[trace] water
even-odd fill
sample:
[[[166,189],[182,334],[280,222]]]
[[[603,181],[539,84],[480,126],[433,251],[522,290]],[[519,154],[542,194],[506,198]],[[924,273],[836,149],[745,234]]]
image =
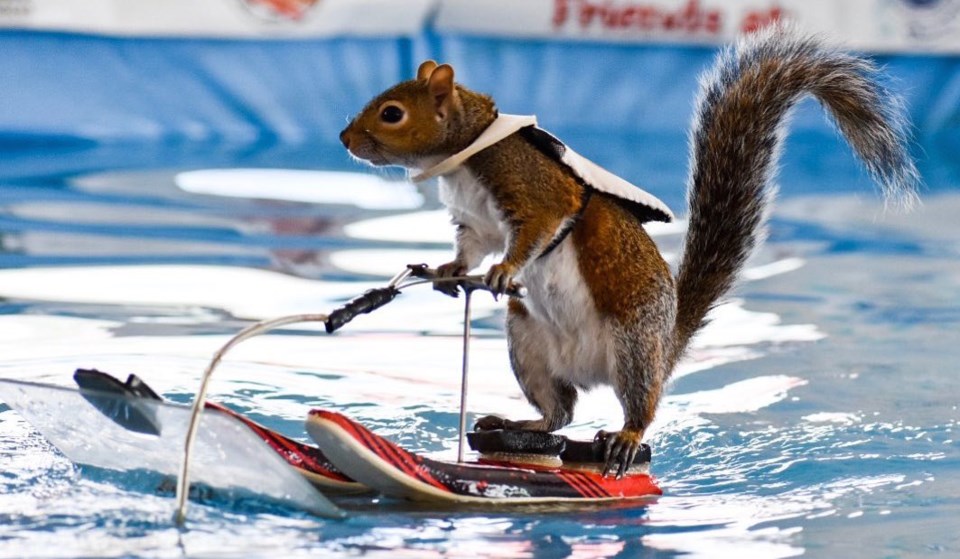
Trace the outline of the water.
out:
[[[649,436],[664,497],[646,506],[539,509],[432,509],[389,500],[345,502],[353,517],[341,523],[259,503],[195,502],[186,533],[172,527],[173,499],[148,478],[76,467],[13,412],[0,403],[0,557],[126,556],[143,557],[321,556],[420,557],[898,557],[960,555],[960,486],[958,336],[960,321],[960,250],[955,217],[960,211],[960,192],[948,189],[926,192],[924,207],[909,215],[885,213],[863,180],[824,194],[823,176],[807,175],[786,185],[773,216],[769,237],[730,303],[721,307],[679,371]],[[308,164],[282,151],[183,156],[160,153],[147,165],[141,152],[132,168],[117,147],[85,155],[24,154],[3,176],[0,200],[0,376],[68,385],[74,367],[91,366],[119,374],[137,373],[170,399],[188,403],[207,359],[227,337],[252,320],[296,312],[322,311],[388,278],[407,262],[441,263],[449,256],[449,234],[432,192],[341,175],[179,175],[178,169]],[[212,384],[211,397],[295,438],[305,439],[302,420],[313,406],[339,409],[413,450],[443,457],[455,456],[459,371],[459,304],[426,290],[411,290],[387,309],[362,317],[334,338],[309,327],[292,329],[248,343],[230,356]],[[507,364],[501,322],[503,305],[477,297],[470,404],[471,413],[527,413]],[[619,408],[608,389],[585,396],[567,433],[581,438],[618,424]],[[662,251],[675,260],[682,227],[655,230]],[[682,192],[657,191],[676,209]],[[237,181],[254,178],[241,192]]]

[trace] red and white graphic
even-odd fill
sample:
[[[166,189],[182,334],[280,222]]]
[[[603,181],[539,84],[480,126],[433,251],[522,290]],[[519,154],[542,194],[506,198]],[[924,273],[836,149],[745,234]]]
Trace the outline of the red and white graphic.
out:
[[[555,28],[559,29],[569,25],[578,26],[581,30],[595,27],[611,30],[634,30],[647,33],[657,32],[717,35],[722,31],[721,25],[722,11],[718,9],[704,6],[699,0],[689,0],[682,6],[667,6],[646,2],[625,2],[617,3],[600,0],[555,0],[552,20]]]
[[[446,0],[440,4],[436,25],[440,30],[488,33],[492,35],[564,39],[580,39],[625,42],[723,43],[741,33],[753,31],[780,19],[793,19],[793,8],[778,0],[527,0],[521,4],[505,0],[484,0],[480,1]]]
[[[0,0],[0,27],[132,36],[261,38],[266,37],[316,38],[338,36],[393,37],[412,36],[422,33],[438,0],[136,0]]]
[[[300,21],[318,4],[319,0],[240,0],[243,5],[257,16],[269,21]]]

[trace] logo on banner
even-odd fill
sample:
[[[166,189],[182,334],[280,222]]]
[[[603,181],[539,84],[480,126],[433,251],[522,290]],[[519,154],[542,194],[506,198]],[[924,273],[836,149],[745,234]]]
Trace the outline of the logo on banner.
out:
[[[16,18],[28,16],[32,14],[34,8],[32,0],[0,0],[0,18]]]
[[[320,0],[240,0],[243,5],[252,13],[261,19],[273,22],[295,22],[300,21],[313,9],[319,4]]]

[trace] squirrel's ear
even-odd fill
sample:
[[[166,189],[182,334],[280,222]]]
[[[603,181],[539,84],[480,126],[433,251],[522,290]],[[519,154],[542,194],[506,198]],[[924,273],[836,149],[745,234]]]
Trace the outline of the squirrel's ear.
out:
[[[416,80],[424,80],[429,78],[431,74],[438,66],[436,62],[432,60],[427,60],[422,63],[417,70]]]
[[[452,67],[446,63],[435,68],[431,73],[428,80],[428,90],[434,101],[437,113],[440,118],[446,118],[449,113],[451,108],[456,106],[459,101],[456,89],[454,83],[454,71]]]

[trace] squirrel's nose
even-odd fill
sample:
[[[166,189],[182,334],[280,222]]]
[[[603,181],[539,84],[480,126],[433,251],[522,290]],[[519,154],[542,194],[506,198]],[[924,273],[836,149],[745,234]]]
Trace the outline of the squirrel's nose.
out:
[[[344,129],[340,134],[339,137],[345,148],[349,149],[350,145],[350,139],[347,133],[348,129]]]

